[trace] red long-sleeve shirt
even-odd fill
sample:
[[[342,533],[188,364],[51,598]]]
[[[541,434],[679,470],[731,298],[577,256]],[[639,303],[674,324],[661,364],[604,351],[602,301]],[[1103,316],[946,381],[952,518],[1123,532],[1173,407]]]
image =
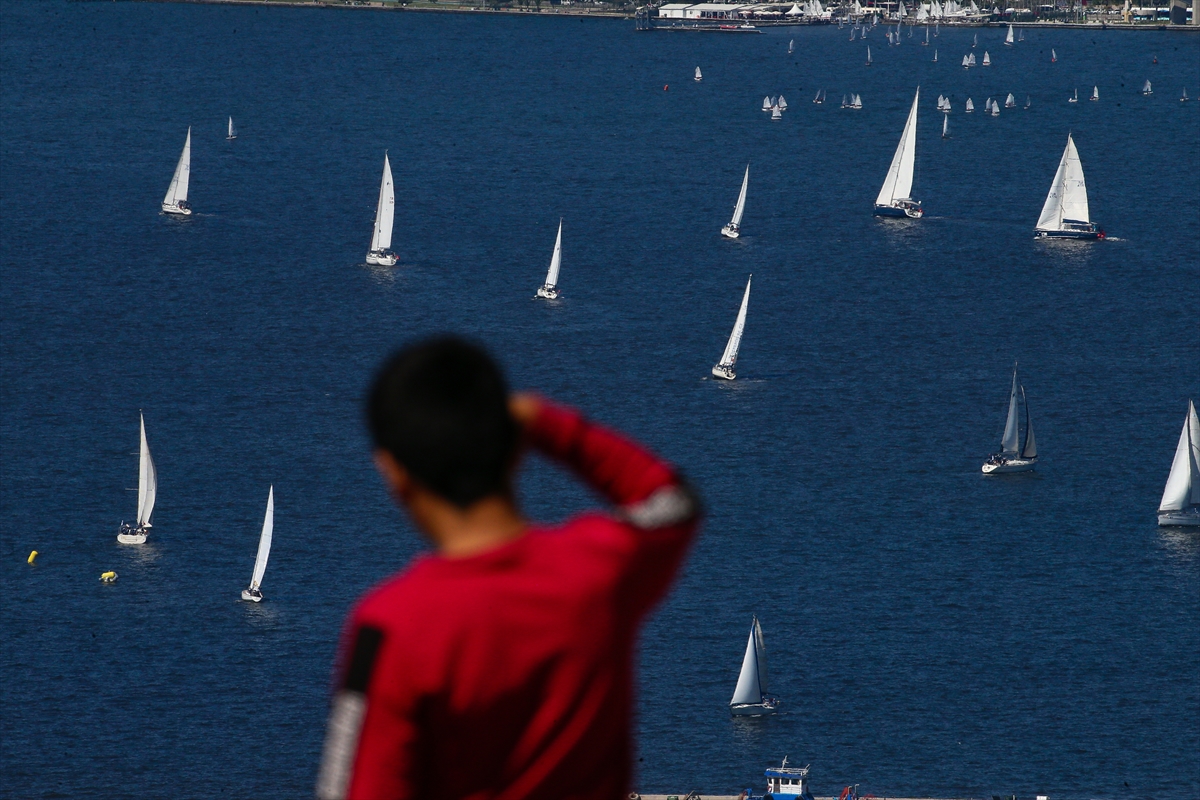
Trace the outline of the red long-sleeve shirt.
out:
[[[619,508],[615,515],[585,514],[557,528],[534,527],[515,540],[480,555],[455,559],[427,554],[368,594],[354,610],[347,625],[339,687],[331,714],[317,796],[358,800],[400,800],[404,798],[618,800],[629,790],[633,650],[639,623],[672,581],[698,522],[697,503],[669,466],[630,441],[586,421],[575,412],[545,404],[526,434],[533,447],[568,466]]]

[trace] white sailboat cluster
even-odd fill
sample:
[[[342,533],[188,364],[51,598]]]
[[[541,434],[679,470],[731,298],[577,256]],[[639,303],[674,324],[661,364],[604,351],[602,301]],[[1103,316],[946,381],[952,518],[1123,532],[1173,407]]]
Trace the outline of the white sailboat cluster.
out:
[[[844,109],[862,110],[863,106],[860,94],[852,93],[848,97],[844,95],[841,107]]]
[[[1037,458],[1037,447],[1030,418],[1024,387],[1018,383],[1015,365],[1005,427],[1001,444],[1001,451],[990,456],[982,467],[983,474],[999,474],[1031,471],[1035,469]],[[1025,407],[1025,438],[1022,444],[1019,435],[1019,411],[1018,388],[1020,392],[1020,401]]]
[[[750,275],[747,282],[734,326],[720,360],[712,369],[712,376],[727,380],[734,380],[736,376],[735,368],[745,327],[752,276]]]
[[[962,65],[964,69],[968,69],[972,67],[976,66],[976,61],[974,53],[970,53],[972,54],[964,55]]]
[[[274,505],[273,498],[273,484],[269,489],[269,494],[254,567],[251,580],[247,589],[241,591],[241,600],[258,603],[262,601],[261,585],[265,572],[272,544],[273,532]]]
[[[1193,401],[1189,400],[1187,414],[1180,435],[1171,468],[1158,511],[1158,526],[1200,526],[1200,421]]]
[[[560,294],[557,288],[562,255],[562,217],[560,221],[550,264],[544,284],[537,290],[535,297],[551,300],[558,299]]]
[[[394,220],[395,197],[392,173],[388,156],[386,151],[371,244],[366,257],[366,264],[378,266],[394,266],[397,262],[397,255],[390,250],[391,245]]]
[[[883,185],[875,201],[874,212],[875,216],[920,219],[924,212],[919,201],[912,200],[911,193],[916,154],[916,137],[919,90],[918,86],[906,123]]]
[[[1068,134],[1067,144],[1035,228],[1035,237],[1044,238],[1101,239],[1106,235],[1090,218],[1086,186],[1083,170],[1072,135]]]
[[[949,98],[939,95],[937,102],[937,110],[945,114],[951,113],[952,107]]]
[[[760,623],[755,615],[753,621],[736,687],[730,702],[730,711],[733,716],[762,716],[776,713],[779,702],[777,698],[768,695],[768,682],[766,650]]]
[[[169,187],[162,203],[162,209],[165,213],[182,216],[192,215],[192,209],[187,199],[190,179],[191,147],[191,129],[189,125],[182,153],[178,161]]]
[[[149,450],[145,427],[144,416],[140,413],[140,437],[137,510],[135,526],[122,521],[117,537],[118,542],[124,544],[145,544],[151,526],[151,516],[155,505],[157,490],[157,478],[155,466]]]
[[[722,228],[721,235],[727,238],[736,239],[740,236],[740,231],[741,223],[745,207],[748,185],[749,169],[749,165],[747,165],[738,198],[736,203],[731,221]]]

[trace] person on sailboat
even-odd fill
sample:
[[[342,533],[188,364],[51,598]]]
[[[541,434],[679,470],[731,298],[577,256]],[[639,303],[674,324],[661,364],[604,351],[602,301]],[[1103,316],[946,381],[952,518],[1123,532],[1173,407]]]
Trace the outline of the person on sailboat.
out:
[[[322,800],[381,800],[433,796],[623,798],[630,792],[635,647],[641,624],[671,585],[700,521],[699,502],[674,467],[622,436],[588,420],[578,412],[530,394],[509,395],[502,373],[485,351],[458,338],[444,337],[409,345],[387,360],[368,393],[367,414],[376,465],[389,491],[434,549],[367,594],[352,612],[346,626],[316,794]],[[529,522],[517,508],[512,482],[523,445],[566,466],[617,507],[613,514],[587,513],[559,526]]]

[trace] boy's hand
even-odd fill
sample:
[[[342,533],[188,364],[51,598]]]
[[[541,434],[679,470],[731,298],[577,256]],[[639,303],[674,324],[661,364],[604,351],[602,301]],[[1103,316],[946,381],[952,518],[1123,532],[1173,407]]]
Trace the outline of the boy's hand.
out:
[[[512,417],[522,428],[526,428],[536,419],[543,405],[542,399],[534,393],[514,393],[509,400],[509,410]]]

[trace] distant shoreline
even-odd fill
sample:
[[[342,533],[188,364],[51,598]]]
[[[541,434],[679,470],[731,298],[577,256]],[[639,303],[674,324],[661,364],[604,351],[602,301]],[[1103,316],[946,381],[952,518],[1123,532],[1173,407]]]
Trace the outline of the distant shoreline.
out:
[[[483,5],[468,5],[461,3],[440,3],[429,0],[413,0],[407,3],[364,0],[353,2],[346,0],[136,0],[143,2],[214,4],[265,7],[322,8],[444,13],[563,16],[567,17],[635,20],[635,13],[615,10],[594,10],[579,6],[551,6],[548,1],[543,7],[524,7],[490,8]],[[1164,22],[1134,23],[1037,21],[989,21],[971,22],[940,22],[949,28],[1006,27],[1010,25],[1015,28],[1156,31],[1172,31],[1200,33],[1200,25],[1174,25]],[[800,27],[835,24],[826,22],[754,21],[755,26],[764,29],[783,27]],[[653,30],[684,30],[702,32],[714,27],[710,24],[699,27],[657,27]]]

